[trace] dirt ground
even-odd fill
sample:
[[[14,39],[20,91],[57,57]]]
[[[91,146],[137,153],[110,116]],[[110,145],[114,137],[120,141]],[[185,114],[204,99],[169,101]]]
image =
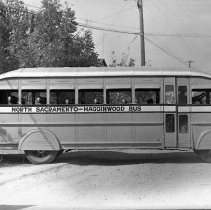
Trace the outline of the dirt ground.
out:
[[[3,205],[35,206],[56,207],[80,208],[93,209],[114,209],[118,208],[122,209],[147,208],[211,208],[211,164],[205,163],[196,155],[191,152],[187,152],[149,153],[131,150],[126,152],[82,152],[68,153],[60,156],[55,163],[46,165],[31,165],[20,155],[10,155],[4,156],[0,164],[0,204]]]

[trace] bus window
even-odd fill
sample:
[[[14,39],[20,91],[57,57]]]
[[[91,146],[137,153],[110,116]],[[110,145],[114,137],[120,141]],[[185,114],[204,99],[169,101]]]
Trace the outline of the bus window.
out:
[[[187,86],[179,86],[178,89],[178,102],[180,105],[183,104],[187,104]]]
[[[22,90],[22,104],[29,105],[42,105],[46,104],[46,91],[44,90]]]
[[[201,104],[209,104],[210,102],[209,97],[209,93],[205,90],[192,90],[192,104],[196,104],[194,105]]]
[[[50,90],[50,104],[58,105],[63,104],[75,104],[75,91],[73,90]]]
[[[14,104],[18,104],[18,90],[0,90],[0,104],[7,104],[11,105]]]
[[[103,104],[103,90],[99,89],[83,89],[79,90],[79,97],[78,95],[79,104]]]
[[[188,115],[180,115],[179,118],[179,133],[186,134],[184,133],[188,133]]]
[[[136,89],[135,92],[135,97],[136,103],[141,104],[159,104],[160,102],[160,90],[158,89]]]
[[[165,85],[165,104],[174,104],[175,102],[175,98],[174,85]]]
[[[115,104],[113,105],[122,104],[130,104],[132,102],[132,98],[131,89],[108,89],[107,92],[107,104]]]
[[[175,131],[175,119],[174,114],[166,114],[166,120],[165,118],[166,126],[166,133],[174,133]]]

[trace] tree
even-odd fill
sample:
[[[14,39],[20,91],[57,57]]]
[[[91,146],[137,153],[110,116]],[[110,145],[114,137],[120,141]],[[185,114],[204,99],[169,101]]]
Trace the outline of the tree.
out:
[[[43,10],[37,15],[37,19],[35,27],[33,34],[34,34],[33,40],[30,41],[35,44],[37,51],[37,65],[40,66],[92,66],[97,65],[98,61],[98,54],[94,50],[94,43],[92,39],[92,35],[90,31],[80,32],[76,32],[77,28],[77,23],[75,20],[75,12],[67,6],[63,11],[58,1],[48,0],[43,0]]]
[[[118,63],[117,60],[115,58],[115,51],[112,51],[112,57],[111,64],[108,65],[111,67],[121,66],[126,67],[131,67],[135,66],[135,59],[131,58],[130,58],[128,63],[128,54],[124,53],[122,55],[121,60],[120,58]]]
[[[90,31],[86,31],[81,35],[82,34],[77,34],[76,36],[76,40],[73,46],[73,52],[72,52],[74,60],[71,59],[72,56],[69,56],[68,61],[69,61],[69,65],[78,66],[94,66],[98,64],[98,55],[95,53],[94,48],[94,43],[92,39],[92,35]],[[70,49],[72,50],[71,47]]]
[[[29,33],[28,35],[29,29],[29,19],[30,17],[28,9],[25,7],[23,2],[18,0],[6,0],[7,15],[9,20],[10,32],[10,44],[9,48],[10,54],[14,56],[15,57],[17,61],[17,65],[22,68],[22,59],[23,57],[27,57],[29,55],[28,48],[28,39]]]
[[[75,20],[75,13],[67,4],[65,8],[63,8],[58,0],[42,0],[42,9],[37,13],[29,11],[21,0],[6,0],[5,6],[8,23],[7,43],[8,43],[5,48],[13,59],[18,67],[51,67],[58,66],[56,67],[69,66],[93,66],[98,64],[98,54],[95,52],[94,43],[92,39],[91,31],[77,32],[77,23]],[[3,26],[3,25],[0,21],[0,25]]]
[[[135,59],[131,58],[130,59],[128,66],[131,67],[135,66]]]
[[[10,36],[11,30],[8,16],[7,15],[7,9],[5,5],[1,2],[0,3],[0,72],[8,71],[8,70],[17,68],[17,62],[15,58],[11,55],[10,54],[9,49],[8,49],[10,45]]]

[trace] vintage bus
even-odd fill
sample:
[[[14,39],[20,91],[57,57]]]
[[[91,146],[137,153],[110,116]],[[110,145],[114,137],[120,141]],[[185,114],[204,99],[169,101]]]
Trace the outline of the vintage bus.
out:
[[[145,67],[139,68],[106,68],[102,67],[78,68],[42,68],[20,69],[0,75],[0,147],[1,153],[6,154],[10,151],[19,151],[24,153],[29,161],[34,164],[51,163],[62,151],[104,150],[126,149],[130,148],[139,149],[178,150],[193,150],[207,162],[211,162],[211,75],[193,71],[189,68],[180,69],[176,68],[161,69]]]

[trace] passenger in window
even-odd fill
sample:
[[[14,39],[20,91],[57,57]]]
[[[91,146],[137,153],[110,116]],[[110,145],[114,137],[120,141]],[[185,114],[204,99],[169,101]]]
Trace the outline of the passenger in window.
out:
[[[8,105],[17,104],[18,102],[18,98],[15,97],[11,95],[10,95],[7,97]]]
[[[94,100],[94,104],[98,104],[98,101],[96,97]]]
[[[41,97],[37,97],[35,103],[35,105],[41,105]]]
[[[7,98],[8,104],[8,105],[12,105],[12,98],[10,94]]]
[[[70,104],[70,100],[67,98],[66,97],[65,102],[66,105]]]
[[[127,104],[127,100],[126,99],[122,99],[122,104]]]

